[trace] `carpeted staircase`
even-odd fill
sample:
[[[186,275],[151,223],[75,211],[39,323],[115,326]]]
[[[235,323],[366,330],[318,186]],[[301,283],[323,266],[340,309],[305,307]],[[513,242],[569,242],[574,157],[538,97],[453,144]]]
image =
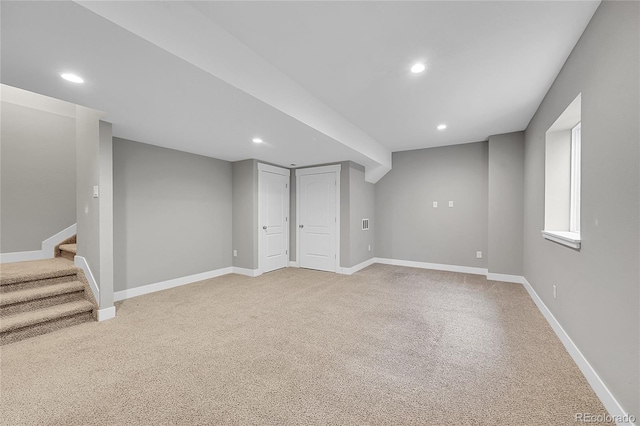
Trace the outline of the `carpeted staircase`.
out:
[[[83,272],[80,268],[75,267],[72,260],[76,251],[75,236],[72,241],[66,241],[57,248],[57,258],[13,263],[0,264],[0,345],[7,344],[62,328],[93,320],[96,305]]]
[[[74,263],[74,258],[77,252],[77,240],[75,235],[64,241],[57,246],[55,250],[55,256],[64,258]]]

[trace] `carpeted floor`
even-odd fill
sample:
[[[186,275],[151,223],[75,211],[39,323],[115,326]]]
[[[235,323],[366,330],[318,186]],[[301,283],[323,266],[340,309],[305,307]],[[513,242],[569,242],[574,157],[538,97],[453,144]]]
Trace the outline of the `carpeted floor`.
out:
[[[131,299],[118,304],[115,320],[87,323],[1,347],[0,423],[10,425],[33,424],[59,425],[188,424],[296,424],[553,425],[574,424],[574,413],[605,414],[605,410],[522,286],[515,284],[493,282],[479,276],[379,265],[374,265],[352,276],[297,269],[279,270],[256,278],[230,275]]]

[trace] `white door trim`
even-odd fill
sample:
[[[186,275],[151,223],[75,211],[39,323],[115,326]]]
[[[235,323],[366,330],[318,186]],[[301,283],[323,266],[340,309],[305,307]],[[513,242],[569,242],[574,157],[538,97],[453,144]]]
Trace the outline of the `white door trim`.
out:
[[[336,215],[336,246],[335,248],[336,252],[335,272],[337,273],[341,270],[340,261],[340,239],[341,235],[340,218],[340,180],[341,164],[333,165],[307,168],[294,170],[296,178],[296,222],[295,226],[296,234],[296,262],[299,266],[300,260],[300,236],[298,223],[300,216],[300,176],[306,175],[317,174],[334,173],[336,181],[335,201]]]
[[[285,176],[290,176],[290,170],[288,169],[278,167],[262,163],[258,163],[258,171],[264,171],[268,172]]]
[[[295,169],[296,176],[315,174],[332,173],[338,173],[338,178],[341,170],[341,166],[340,164],[334,165],[315,167],[299,169]]]
[[[261,201],[262,187],[263,185],[261,172],[271,173],[288,177],[290,176],[290,170],[262,163],[257,163],[258,171],[258,210],[257,214],[258,220],[258,266],[257,275],[264,273],[263,256],[262,256],[264,233],[261,228],[260,222],[261,214]],[[290,226],[289,218],[290,218],[290,190],[287,183],[286,201],[285,214],[287,218],[285,229],[285,248],[287,255],[287,263],[290,257],[288,253],[290,249],[290,234],[289,230]]]

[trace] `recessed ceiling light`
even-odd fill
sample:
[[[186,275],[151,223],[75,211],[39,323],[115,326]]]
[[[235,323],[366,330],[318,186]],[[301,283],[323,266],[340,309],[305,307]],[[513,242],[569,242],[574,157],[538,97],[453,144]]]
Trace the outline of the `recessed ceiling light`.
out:
[[[426,66],[422,63],[415,63],[411,68],[411,72],[414,73],[419,73],[423,72],[426,68]]]
[[[252,141],[253,142],[258,144],[263,142],[264,141],[260,138],[253,138]]]
[[[437,126],[437,129],[441,131],[446,129],[447,127],[447,125],[445,124],[441,124]]]
[[[64,73],[60,76],[64,79],[71,82],[81,84],[79,83],[84,83],[84,80],[80,77],[77,75],[70,73]]]

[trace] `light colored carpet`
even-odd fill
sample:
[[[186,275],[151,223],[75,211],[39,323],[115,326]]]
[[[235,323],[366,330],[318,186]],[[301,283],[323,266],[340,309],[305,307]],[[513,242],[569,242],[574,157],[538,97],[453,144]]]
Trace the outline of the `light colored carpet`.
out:
[[[123,301],[118,306],[115,320],[87,323],[1,347],[1,418],[3,424],[89,425],[94,424],[293,424],[557,425],[574,424],[574,412],[607,413],[522,286],[515,284],[493,282],[479,276],[379,265],[374,265],[350,277],[295,268],[276,271],[257,278],[230,275]]]
[[[50,278],[72,275],[76,273],[80,269],[74,266],[74,264],[66,259],[55,258],[23,262],[8,263],[0,265],[0,284],[5,285],[20,283],[29,280],[44,280]]]
[[[94,309],[97,305],[82,269],[75,267],[73,262],[58,256],[57,258],[0,264],[0,345],[12,343],[73,325],[93,320]]]

